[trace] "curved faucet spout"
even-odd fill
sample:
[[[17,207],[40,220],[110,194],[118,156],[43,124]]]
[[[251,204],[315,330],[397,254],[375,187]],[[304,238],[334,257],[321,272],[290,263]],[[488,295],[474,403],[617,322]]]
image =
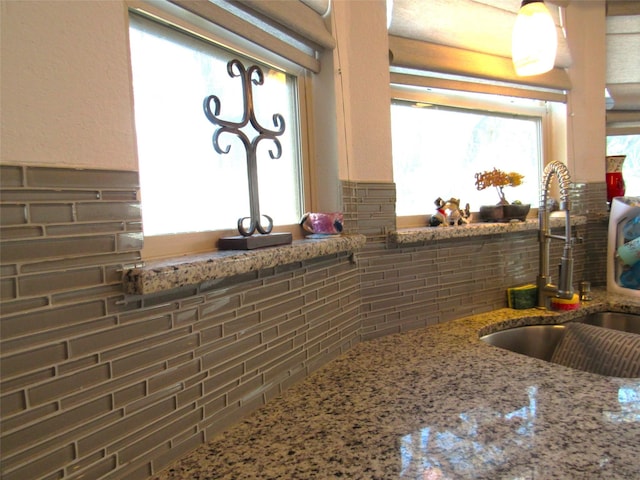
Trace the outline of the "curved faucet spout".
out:
[[[537,279],[538,295],[538,307],[550,308],[551,297],[569,299],[573,297],[572,279],[573,275],[573,259],[571,231],[570,204],[569,193],[571,180],[567,167],[559,161],[554,161],[545,166],[541,188],[541,197],[539,209],[539,274]],[[560,209],[565,212],[565,233],[564,237],[551,234],[550,223],[550,213],[548,205],[549,190],[551,179],[554,175],[558,178],[560,193]],[[552,239],[564,240],[564,247],[560,265],[558,286],[552,283],[549,268],[549,256],[550,244]]]

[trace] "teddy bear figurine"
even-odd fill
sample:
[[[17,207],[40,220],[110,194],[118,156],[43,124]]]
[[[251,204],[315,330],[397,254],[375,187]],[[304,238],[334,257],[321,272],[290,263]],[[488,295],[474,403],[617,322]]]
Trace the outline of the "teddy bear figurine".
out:
[[[446,201],[439,197],[434,202],[437,208],[436,213],[429,218],[429,226],[451,226],[467,224],[469,223],[469,218],[471,214],[470,209],[470,205],[467,203],[463,211],[460,207],[460,199],[455,198],[453,197]]]

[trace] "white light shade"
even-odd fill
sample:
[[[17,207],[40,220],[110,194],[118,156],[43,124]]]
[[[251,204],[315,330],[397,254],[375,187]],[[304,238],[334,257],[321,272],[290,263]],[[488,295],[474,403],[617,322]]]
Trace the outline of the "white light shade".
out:
[[[557,35],[554,21],[545,5],[541,0],[528,3],[525,0],[517,16],[512,33],[512,59],[516,73],[520,76],[528,76],[541,74],[551,70],[554,66],[557,48]]]

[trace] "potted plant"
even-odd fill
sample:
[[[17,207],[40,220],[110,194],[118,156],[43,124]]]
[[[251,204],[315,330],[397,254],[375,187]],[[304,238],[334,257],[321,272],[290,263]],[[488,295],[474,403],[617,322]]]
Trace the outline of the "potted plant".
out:
[[[475,174],[475,184],[478,191],[483,190],[489,187],[495,187],[499,197],[498,205],[486,206],[480,206],[480,217],[483,221],[506,222],[514,220],[524,221],[530,209],[530,204],[523,204],[519,201],[510,204],[506,199],[504,191],[504,187],[515,187],[521,185],[524,176],[516,172],[505,172],[494,167],[493,170],[481,172]]]

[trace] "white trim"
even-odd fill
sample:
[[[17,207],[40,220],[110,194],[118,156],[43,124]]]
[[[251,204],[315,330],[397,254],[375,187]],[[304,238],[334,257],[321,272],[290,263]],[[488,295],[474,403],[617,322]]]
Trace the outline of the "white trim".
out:
[[[204,40],[258,61],[277,69],[295,75],[301,75],[305,67],[268,49],[203,18],[166,1],[138,0],[125,0],[129,10],[157,21],[166,25],[172,26],[184,31]]]

